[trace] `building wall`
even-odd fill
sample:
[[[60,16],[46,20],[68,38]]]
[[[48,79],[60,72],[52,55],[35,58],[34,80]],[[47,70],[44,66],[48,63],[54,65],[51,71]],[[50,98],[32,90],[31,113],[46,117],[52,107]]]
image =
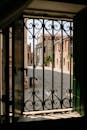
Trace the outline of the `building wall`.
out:
[[[28,46],[27,43],[28,45],[27,41],[28,43],[27,38],[27,31],[25,27],[24,28],[24,68],[27,69],[28,61]],[[27,88],[28,86],[28,81],[27,72],[26,71],[28,70],[24,71],[24,88]],[[28,24],[25,22],[27,19],[24,19],[25,24]],[[28,25],[24,25],[26,26]]]
[[[72,56],[70,60],[70,56],[72,52],[73,53],[71,49],[74,49],[70,47],[72,46],[71,45],[69,37],[65,37],[63,41],[63,51],[62,48],[62,43],[60,37],[60,35],[56,36],[54,40],[54,43],[53,42],[52,44],[51,36],[50,36],[47,34],[45,34],[44,37],[45,41],[44,39],[44,55],[45,58],[50,56],[52,59],[53,55],[52,52],[54,51],[54,63],[54,67],[60,70],[61,70],[61,60],[62,56],[61,58],[61,53],[63,53],[63,62],[62,60],[63,66],[63,71],[65,71],[70,72],[70,68],[73,73],[73,60]],[[39,43],[37,43],[37,52],[39,60],[38,63],[39,61],[38,65],[41,65],[42,62],[43,52],[41,53],[40,54],[41,50],[43,51],[42,47],[43,47],[42,43],[43,35],[40,35],[39,40],[38,39]],[[45,65],[51,67],[52,65],[52,61],[48,63],[45,63]],[[53,49],[53,44],[54,44],[54,50]]]

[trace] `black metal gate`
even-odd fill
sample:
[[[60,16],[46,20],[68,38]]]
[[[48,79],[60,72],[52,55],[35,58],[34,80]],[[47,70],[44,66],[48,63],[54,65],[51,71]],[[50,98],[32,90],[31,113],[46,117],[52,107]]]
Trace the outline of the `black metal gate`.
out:
[[[73,41],[73,22],[71,21],[62,20],[44,19],[30,18],[26,17],[28,18],[24,18],[24,28],[26,37],[27,47],[27,61],[28,67],[27,65],[28,73],[28,87],[25,91],[25,105],[24,110],[27,111],[45,110],[49,110],[61,108],[68,108],[72,107],[73,95]]]

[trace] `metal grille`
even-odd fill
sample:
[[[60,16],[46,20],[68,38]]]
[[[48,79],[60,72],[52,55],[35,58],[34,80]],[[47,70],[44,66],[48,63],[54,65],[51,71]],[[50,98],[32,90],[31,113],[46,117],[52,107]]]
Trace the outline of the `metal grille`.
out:
[[[25,111],[47,110],[49,110],[61,108],[68,108],[72,107],[73,95],[73,41],[72,43],[73,37],[73,22],[71,21],[58,20],[38,19],[24,18],[24,23],[25,33],[27,37],[28,51],[28,89],[25,90],[25,108],[24,106]]]

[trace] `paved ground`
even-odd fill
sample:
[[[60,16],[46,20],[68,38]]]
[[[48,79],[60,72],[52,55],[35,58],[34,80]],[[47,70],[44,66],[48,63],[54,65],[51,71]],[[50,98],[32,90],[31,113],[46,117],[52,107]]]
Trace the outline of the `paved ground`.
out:
[[[45,110],[50,109],[52,109],[52,89],[54,89],[53,100],[54,98],[54,103],[53,107],[55,108],[59,108],[61,107],[60,102],[61,98],[61,94],[62,94],[62,98],[65,99],[63,103],[65,106],[62,107],[68,107],[70,106],[69,102],[70,96],[69,92],[70,86],[70,74],[68,72],[64,72],[63,77],[63,86],[61,86],[61,74],[60,70],[54,69],[54,70],[53,74],[51,69],[52,68],[46,67],[45,66],[44,73],[44,88],[43,85],[43,71],[41,67],[36,67],[35,69],[35,73],[34,71],[36,79],[35,80],[35,89],[32,89],[34,88],[30,86],[30,78],[33,77],[33,71],[32,67],[28,67],[28,87],[29,88],[25,89],[25,111],[32,111],[34,107],[33,108],[32,102],[34,103],[33,101],[35,101],[35,105],[33,106],[35,106],[35,110],[41,110],[43,109],[42,105],[43,99],[45,102],[44,108]],[[32,92],[34,91],[35,93]],[[53,75],[53,78],[52,76]]]

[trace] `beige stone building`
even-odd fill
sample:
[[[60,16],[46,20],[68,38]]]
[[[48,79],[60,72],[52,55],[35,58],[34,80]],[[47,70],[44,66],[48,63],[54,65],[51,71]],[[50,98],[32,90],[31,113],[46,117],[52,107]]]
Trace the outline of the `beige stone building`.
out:
[[[73,56],[72,58],[73,52],[73,46],[71,42],[70,43],[70,38],[68,37],[64,37],[63,41],[60,40],[62,39],[60,39],[55,42],[55,68],[58,68],[60,71],[61,67],[63,67],[63,71],[68,72],[72,71],[73,73]]]
[[[37,56],[36,55],[37,61],[37,65],[42,65],[43,63],[43,49],[44,51],[44,65],[47,66],[51,67],[52,66],[52,62],[53,54],[54,52],[54,61],[53,59],[54,64],[54,68],[55,68],[61,71],[61,67],[63,67],[63,71],[65,72],[69,72],[72,71],[73,73],[73,56],[72,58],[73,50],[73,46],[71,42],[69,37],[65,36],[64,35],[63,41],[61,41],[61,37],[62,36],[58,35],[54,37],[54,41],[52,41],[52,36],[51,36],[47,34],[45,34],[44,37],[44,50],[43,47],[43,35],[40,35],[38,38],[38,42],[36,46]],[[47,59],[48,57],[48,61],[46,61]],[[54,45],[54,49],[53,47]]]

